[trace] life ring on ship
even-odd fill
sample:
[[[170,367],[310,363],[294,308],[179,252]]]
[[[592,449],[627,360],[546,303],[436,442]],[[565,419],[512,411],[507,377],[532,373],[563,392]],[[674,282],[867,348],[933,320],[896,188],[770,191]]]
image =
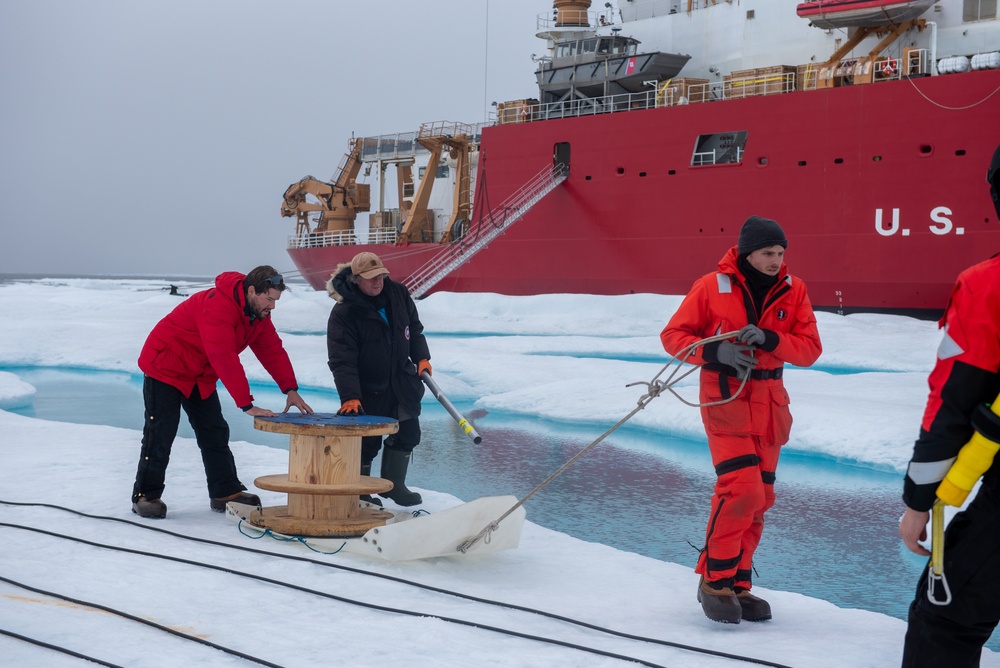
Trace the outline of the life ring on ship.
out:
[[[898,71],[898,63],[895,58],[889,57],[881,63],[881,71],[883,76],[888,78],[894,76]]]
[[[526,120],[529,116],[530,112],[529,108],[527,104],[522,104],[520,114],[521,118]]]

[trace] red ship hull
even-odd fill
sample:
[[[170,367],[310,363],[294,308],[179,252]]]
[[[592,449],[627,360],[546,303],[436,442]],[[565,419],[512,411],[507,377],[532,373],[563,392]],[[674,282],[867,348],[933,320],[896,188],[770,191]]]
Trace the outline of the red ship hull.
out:
[[[1000,70],[985,71],[612,114],[488,127],[482,134],[478,180],[490,202],[499,203],[552,160],[556,143],[570,144],[570,177],[500,237],[434,286],[434,290],[522,295],[549,293],[623,294],[636,293],[685,294],[697,276],[713,271],[749,214],[779,220],[791,242],[785,257],[791,272],[806,281],[814,305],[847,312],[941,310],[959,271],[1000,251],[1000,230],[984,178],[993,151],[1000,142]],[[337,264],[366,249],[382,256],[395,279],[403,280],[423,265],[438,247],[435,243],[406,246],[372,245],[290,249],[292,260],[312,286],[320,290]],[[744,159],[739,164],[692,166],[692,154],[699,134],[747,131]]]

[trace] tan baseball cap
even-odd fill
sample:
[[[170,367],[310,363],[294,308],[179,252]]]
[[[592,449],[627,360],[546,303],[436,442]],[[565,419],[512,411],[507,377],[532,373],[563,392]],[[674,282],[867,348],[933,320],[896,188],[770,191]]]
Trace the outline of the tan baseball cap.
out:
[[[389,273],[378,256],[371,252],[361,252],[354,257],[351,262],[351,268],[353,276],[359,276],[366,279],[371,279],[381,275],[388,275]]]

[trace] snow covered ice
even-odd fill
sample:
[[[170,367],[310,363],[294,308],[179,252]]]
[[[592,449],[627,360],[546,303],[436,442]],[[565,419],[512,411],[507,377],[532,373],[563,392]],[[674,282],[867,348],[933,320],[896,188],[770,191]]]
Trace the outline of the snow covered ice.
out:
[[[887,615],[837,607],[818,598],[756,586],[775,610],[772,622],[721,626],[706,619],[695,599],[696,576],[691,568],[568,537],[531,522],[531,505],[518,549],[487,555],[389,563],[349,554],[319,554],[297,544],[251,539],[208,507],[203,470],[193,439],[178,438],[167,474],[168,519],[156,522],[136,518],[129,502],[140,438],[141,414],[135,430],[39,420],[11,412],[34,401],[34,388],[13,373],[0,370],[0,501],[0,533],[3,543],[0,577],[81,601],[76,604],[0,581],[0,630],[38,640],[116,665],[197,666],[252,665],[250,661],[85,605],[94,602],[281,666],[368,665],[390,662],[413,666],[628,666],[621,658],[500,633],[492,628],[552,639],[662,666],[744,666],[732,658],[614,636],[552,618],[447,595],[370,573],[539,610],[628,634],[789,666],[897,666],[906,623]],[[666,361],[657,336],[681,298],[657,295],[512,297],[444,293],[431,295],[417,305],[431,340],[435,379],[452,402],[474,402],[477,409],[595,425],[595,437],[634,408],[642,390],[625,384],[652,378]],[[895,316],[818,314],[824,352],[816,369],[789,369],[786,374],[795,422],[788,448],[900,474],[900,486],[926,398],[926,379],[940,335],[934,323]],[[0,283],[7,312],[0,367],[66,367],[138,373],[135,360],[147,332],[179,299],[159,290],[163,283],[143,280],[53,279]],[[283,294],[273,316],[308,402],[310,387],[333,388],[326,362],[325,323],[333,302],[303,286]],[[699,411],[664,395],[632,420],[647,429],[701,439]],[[286,469],[287,452],[241,440],[232,444],[243,482]],[[82,660],[0,634],[0,654],[10,666],[78,666]],[[231,572],[107,548],[15,527],[12,523],[87,541],[223,567]],[[419,487],[430,513],[470,501]],[[191,541],[144,527],[313,561],[295,561]],[[253,355],[243,355],[250,381],[269,381]],[[8,502],[56,505],[125,522],[94,519],[57,509]],[[284,504],[284,495],[256,490],[267,506]],[[696,399],[696,374],[679,383],[680,391]],[[985,651],[982,666],[1000,666],[997,654]],[[238,573],[258,575],[278,583],[240,577]],[[402,614],[367,606],[381,606],[416,613]],[[622,513],[609,498],[607,513]]]

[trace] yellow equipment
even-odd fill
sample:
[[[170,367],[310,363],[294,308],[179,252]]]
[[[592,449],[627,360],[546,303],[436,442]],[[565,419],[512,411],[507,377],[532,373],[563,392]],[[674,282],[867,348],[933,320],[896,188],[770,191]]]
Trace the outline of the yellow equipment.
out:
[[[962,447],[954,463],[936,490],[937,497],[946,504],[958,507],[962,505],[978,479],[989,469],[999,448],[1000,444],[986,437],[977,430],[966,445]],[[1000,419],[1000,395],[989,407],[992,415]]]
[[[977,429],[971,438],[961,449],[955,461],[936,490],[937,499],[933,506],[931,514],[931,549],[932,553],[928,576],[927,598],[934,605],[948,605],[952,599],[950,590],[943,571],[944,559],[944,504],[961,507],[978,480],[991,466],[995,456],[1000,447],[999,443],[985,436]],[[1000,396],[989,406],[989,419],[1000,418]],[[943,594],[942,598],[937,598],[936,591],[939,587]]]

